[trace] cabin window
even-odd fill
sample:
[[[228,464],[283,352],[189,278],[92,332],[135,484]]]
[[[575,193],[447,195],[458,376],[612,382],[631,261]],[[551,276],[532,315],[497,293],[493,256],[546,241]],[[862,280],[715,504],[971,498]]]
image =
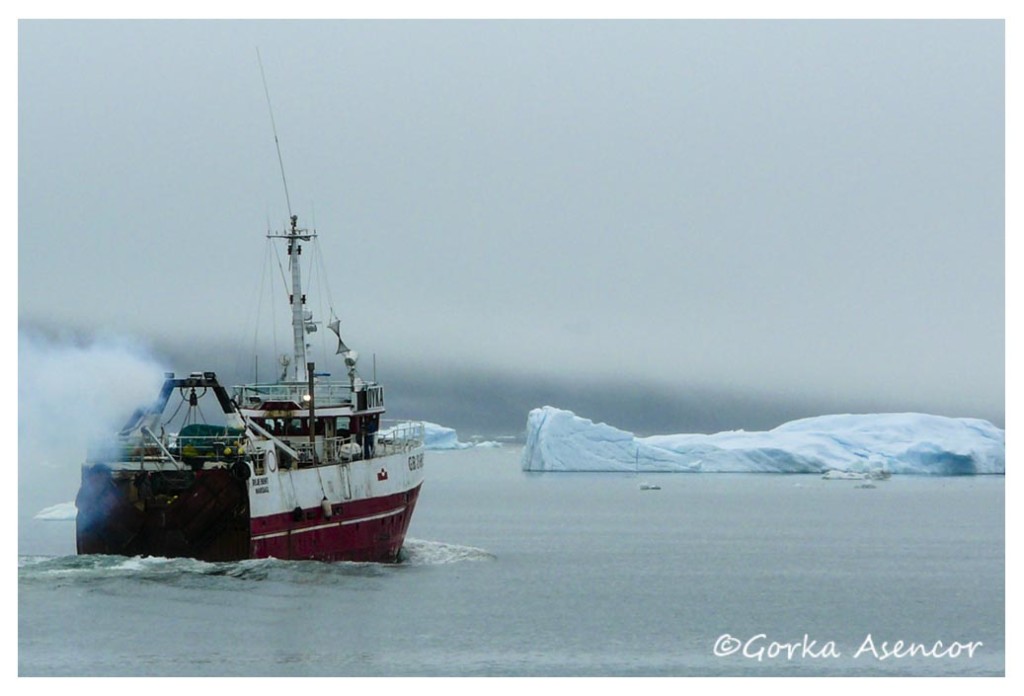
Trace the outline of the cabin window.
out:
[[[272,418],[267,418],[265,419],[257,419],[257,423],[269,432],[278,435],[283,434],[284,430],[284,420],[279,418],[278,419]]]
[[[287,438],[304,437],[309,437],[309,417],[296,417],[285,420],[281,419],[277,419],[278,427],[276,430],[270,430],[273,434]],[[315,418],[315,435],[324,436],[325,426],[324,419],[320,418]]]
[[[352,427],[351,419],[348,417],[335,417],[335,433],[336,437],[346,438],[350,436]]]

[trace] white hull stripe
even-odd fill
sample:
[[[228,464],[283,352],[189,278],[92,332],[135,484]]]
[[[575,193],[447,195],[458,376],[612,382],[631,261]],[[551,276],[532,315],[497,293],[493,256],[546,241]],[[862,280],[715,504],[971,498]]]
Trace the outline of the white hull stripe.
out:
[[[405,511],[406,507],[401,505],[401,507],[388,511],[369,516],[331,523],[323,524],[291,530],[251,536],[251,540],[258,540],[278,537],[290,534],[296,534],[330,528],[370,521],[387,517],[399,514]]]

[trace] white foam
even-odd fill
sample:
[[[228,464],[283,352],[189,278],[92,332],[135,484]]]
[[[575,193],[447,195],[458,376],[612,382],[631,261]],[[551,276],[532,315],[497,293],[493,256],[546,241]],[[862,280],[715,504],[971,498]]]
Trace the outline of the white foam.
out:
[[[406,557],[404,562],[410,565],[441,565],[469,561],[493,560],[495,556],[485,550],[474,547],[431,541],[407,538],[403,546],[403,550]]]

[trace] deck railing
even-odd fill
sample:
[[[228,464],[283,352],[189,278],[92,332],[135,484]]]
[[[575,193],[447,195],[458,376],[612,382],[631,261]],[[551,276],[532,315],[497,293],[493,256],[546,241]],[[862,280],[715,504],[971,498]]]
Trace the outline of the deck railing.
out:
[[[387,426],[376,433],[376,446],[380,455],[382,449],[384,454],[391,454],[409,451],[423,445],[425,437],[425,427],[423,423],[418,421],[389,421],[385,420],[383,425]]]
[[[303,408],[308,405],[306,398],[309,393],[308,383],[290,383],[276,383],[243,385],[234,387],[236,403],[242,408],[249,408],[262,403],[271,401],[280,402],[291,402]],[[367,403],[372,407],[379,406],[383,400],[381,386],[370,382],[362,383],[355,391],[349,383],[327,382],[314,382],[314,407],[323,407],[354,403],[353,393],[365,393]]]
[[[145,469],[151,463],[154,470],[170,468],[184,468],[189,462],[233,462],[245,457],[247,438],[243,432],[212,436],[165,434],[159,437],[154,434],[144,432],[99,443],[94,443],[87,451],[86,463],[138,462]]]
[[[315,443],[316,461],[324,463],[338,461],[344,462],[378,457],[410,451],[422,445],[424,440],[424,425],[420,422],[410,422],[384,421],[385,428],[375,433],[363,436],[362,440],[357,436],[352,435],[332,438],[318,438]],[[299,455],[300,465],[312,463],[314,444],[307,440],[293,439],[288,443]]]
[[[181,468],[192,462],[233,462],[245,457],[248,449],[248,437],[241,431],[212,436],[165,434],[158,436],[147,431],[90,447],[87,463],[138,463],[145,469],[152,465],[152,469]],[[360,441],[357,436],[318,438],[315,443],[297,438],[285,442],[298,454],[298,466],[308,466],[315,461],[322,464],[344,462],[390,455],[410,451],[423,445],[425,430],[422,422],[383,421],[385,427]]]

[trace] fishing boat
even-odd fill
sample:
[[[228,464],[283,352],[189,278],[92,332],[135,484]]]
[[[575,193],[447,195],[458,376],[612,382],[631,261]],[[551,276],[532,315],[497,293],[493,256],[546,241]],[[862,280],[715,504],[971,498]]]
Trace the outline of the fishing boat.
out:
[[[229,391],[210,370],[180,377],[168,372],[155,403],[137,410],[112,440],[89,451],[76,500],[77,553],[187,557],[213,562],[264,558],[383,562],[397,562],[423,482],[424,425],[416,422],[390,423],[382,420],[385,413],[383,387],[374,380],[363,380],[357,369],[358,354],[345,345],[333,309],[328,327],[337,337],[336,357],[346,377],[337,380],[308,360],[306,338],[318,326],[306,306],[299,261],[303,244],[316,240],[316,232],[298,227],[298,217],[292,214],[288,231],[266,237],[286,242],[291,270],[290,302],[293,355],[282,358],[282,372],[278,381],[240,385]],[[212,401],[217,405],[204,412],[201,405]]]

